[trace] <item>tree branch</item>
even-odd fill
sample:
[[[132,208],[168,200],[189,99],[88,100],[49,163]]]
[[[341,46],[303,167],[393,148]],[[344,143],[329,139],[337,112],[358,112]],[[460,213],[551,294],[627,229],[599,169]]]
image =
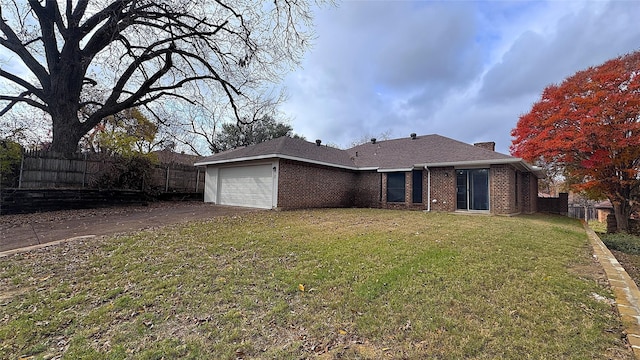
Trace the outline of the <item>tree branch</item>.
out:
[[[0,101],[11,101],[5,107],[0,110],[0,116],[2,116],[12,109],[15,105],[21,102],[27,103],[29,105],[40,109],[44,111],[49,111],[46,105],[38,102],[34,100],[27,97],[31,92],[26,91],[16,96],[0,95]]]
[[[60,58],[60,53],[58,50],[58,45],[55,30],[55,19],[60,17],[59,11],[56,0],[46,0],[45,7],[41,6],[39,0],[29,0],[29,3],[37,18],[40,26],[40,31],[42,35],[42,41],[48,66],[50,70],[58,66]]]
[[[0,38],[0,44],[20,57],[20,58],[25,64],[34,74],[38,79],[46,92],[49,87],[49,75],[47,71],[31,54],[12,29],[7,24],[2,15],[2,9],[0,6],[0,30],[6,37],[6,39]]]
[[[40,90],[27,81],[13,74],[0,69],[0,76],[7,79],[28,90],[28,92],[36,96],[44,101],[44,95],[41,88]]]

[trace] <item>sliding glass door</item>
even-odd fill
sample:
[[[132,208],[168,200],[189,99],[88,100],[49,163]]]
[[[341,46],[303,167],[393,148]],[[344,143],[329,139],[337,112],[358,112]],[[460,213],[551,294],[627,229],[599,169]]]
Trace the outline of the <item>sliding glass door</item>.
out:
[[[456,173],[457,195],[457,210],[489,210],[489,169],[469,169],[467,170],[457,170]]]

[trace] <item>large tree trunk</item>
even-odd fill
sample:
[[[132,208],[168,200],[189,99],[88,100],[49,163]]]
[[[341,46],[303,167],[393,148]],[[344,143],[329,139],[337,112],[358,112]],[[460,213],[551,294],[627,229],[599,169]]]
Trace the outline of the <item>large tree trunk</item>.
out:
[[[629,232],[629,220],[631,211],[631,207],[628,201],[611,201],[614,209],[614,214],[616,218],[617,230],[619,232]]]
[[[53,133],[53,137],[50,150],[56,152],[67,154],[78,152],[78,144],[80,140],[85,133],[82,128],[82,125],[77,118],[77,114],[70,112],[67,114],[60,114],[52,115]]]

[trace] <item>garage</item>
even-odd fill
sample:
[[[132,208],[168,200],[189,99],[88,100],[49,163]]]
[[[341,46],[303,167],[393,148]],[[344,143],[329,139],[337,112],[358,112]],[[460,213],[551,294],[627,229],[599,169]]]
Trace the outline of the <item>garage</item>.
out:
[[[242,206],[260,208],[271,209],[273,205],[273,171],[270,163],[265,165],[259,165],[236,167],[220,168],[218,176],[218,203],[224,205]]]

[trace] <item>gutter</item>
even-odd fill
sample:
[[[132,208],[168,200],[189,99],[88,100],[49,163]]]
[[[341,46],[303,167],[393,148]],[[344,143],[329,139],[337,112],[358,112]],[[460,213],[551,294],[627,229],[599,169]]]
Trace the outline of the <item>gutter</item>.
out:
[[[506,159],[483,160],[467,161],[446,162],[436,163],[432,163],[416,164],[416,167],[445,167],[468,166],[483,166],[505,164],[519,165],[523,169],[530,172],[534,173],[540,177],[543,176],[542,172],[542,168],[535,166],[529,164],[520,158],[508,158]]]
[[[264,160],[278,158],[304,162],[319,165],[350,170],[357,171],[371,171],[375,170],[380,173],[385,172],[407,172],[417,168],[424,168],[428,170],[429,167],[451,167],[486,166],[500,164],[512,164],[535,174],[540,178],[544,176],[540,167],[530,165],[520,158],[511,158],[487,160],[463,161],[415,164],[412,168],[389,168],[369,167],[361,167],[335,164],[322,161],[314,160],[293,156],[273,153],[275,154],[271,154],[219,160],[195,162],[194,166],[220,165],[250,161]]]
[[[235,158],[229,159],[208,161],[206,160],[199,162],[195,163],[194,166],[221,165],[233,163],[238,163],[250,161],[264,160],[277,158],[303,162],[308,163],[325,166],[344,169],[357,171],[358,170],[375,170],[378,168],[360,168],[353,166],[342,165],[330,163],[322,161],[314,160],[292,156],[273,153],[275,154],[270,154],[254,156],[250,156],[239,158]]]
[[[431,174],[430,170],[427,166],[423,167],[427,170],[428,174],[428,185],[427,183],[428,190],[428,194],[427,211],[430,212],[431,212]]]

